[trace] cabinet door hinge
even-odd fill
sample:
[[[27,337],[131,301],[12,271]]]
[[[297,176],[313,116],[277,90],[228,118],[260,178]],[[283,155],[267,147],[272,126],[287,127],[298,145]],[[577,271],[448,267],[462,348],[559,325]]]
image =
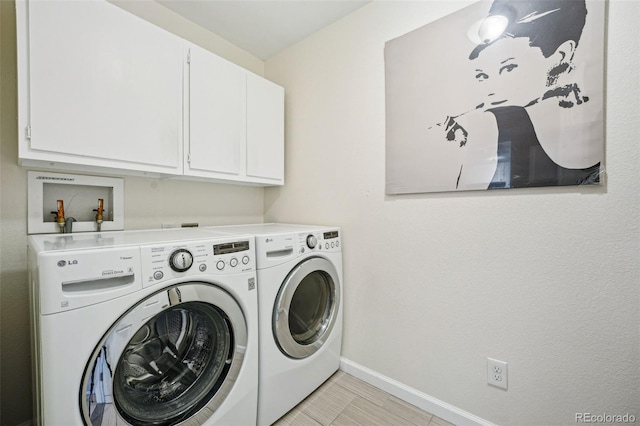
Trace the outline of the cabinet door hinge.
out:
[[[191,155],[189,152],[187,155],[187,163],[189,163],[190,165],[191,159]]]
[[[31,126],[27,126],[25,130],[26,132],[26,138],[27,140],[31,140]]]

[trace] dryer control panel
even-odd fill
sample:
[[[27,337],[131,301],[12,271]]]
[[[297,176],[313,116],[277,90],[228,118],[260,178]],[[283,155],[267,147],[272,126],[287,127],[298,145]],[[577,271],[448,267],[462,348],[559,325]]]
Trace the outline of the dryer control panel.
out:
[[[275,266],[312,253],[333,252],[341,252],[342,248],[341,236],[339,228],[331,228],[327,229],[304,232],[260,236],[256,237],[257,265],[259,269],[263,269]]]
[[[298,235],[299,243],[299,253],[302,254],[311,251],[330,251],[335,252],[341,250],[341,244],[340,233],[338,229],[332,230],[308,233],[301,233]]]
[[[177,242],[169,244],[141,246],[143,286],[150,286],[170,279],[187,277],[196,279],[201,275],[226,275],[238,273],[250,272],[255,270],[254,237],[236,238],[231,239],[204,240],[185,242]]]

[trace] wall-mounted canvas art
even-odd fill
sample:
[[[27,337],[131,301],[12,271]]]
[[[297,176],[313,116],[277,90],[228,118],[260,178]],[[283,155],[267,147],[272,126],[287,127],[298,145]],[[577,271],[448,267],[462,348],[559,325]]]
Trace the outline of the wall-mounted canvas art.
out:
[[[496,0],[479,2],[385,43],[386,111],[386,190],[388,194],[600,184],[604,168],[603,86],[604,78],[604,1],[564,0]]]

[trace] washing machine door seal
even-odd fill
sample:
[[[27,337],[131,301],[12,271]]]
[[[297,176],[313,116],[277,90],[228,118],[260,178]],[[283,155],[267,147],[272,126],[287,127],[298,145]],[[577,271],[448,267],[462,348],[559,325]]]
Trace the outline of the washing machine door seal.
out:
[[[233,297],[221,288],[210,284],[194,282],[175,285],[157,292],[142,300],[121,317],[100,340],[86,366],[80,390],[80,405],[84,421],[87,425],[100,424],[104,426],[110,424],[151,425],[202,424],[217,410],[233,387],[242,365],[247,345],[247,325],[241,307]],[[105,385],[96,381],[98,365],[106,366],[101,374],[109,376],[104,404],[96,406],[101,409],[110,408],[113,413],[102,415],[91,400],[95,386]]]
[[[289,357],[299,359],[311,356],[321,348],[330,336],[336,321],[340,304],[340,283],[336,269],[330,261],[321,257],[312,257],[303,261],[291,270],[283,282],[275,300],[272,321],[272,327],[274,338],[282,353]]]

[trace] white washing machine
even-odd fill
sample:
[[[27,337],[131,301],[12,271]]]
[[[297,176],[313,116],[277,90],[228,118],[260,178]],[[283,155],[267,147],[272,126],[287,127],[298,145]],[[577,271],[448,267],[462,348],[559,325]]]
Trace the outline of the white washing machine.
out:
[[[41,425],[252,425],[256,424],[258,363],[258,322],[254,240],[253,236],[225,235],[202,229],[171,229],[80,234],[38,235],[29,237],[29,264],[32,304],[35,416],[35,423]]]
[[[256,239],[257,279],[259,306],[260,349],[259,370],[258,425],[270,425],[310,394],[335,372],[339,369],[342,337],[342,242],[340,228],[283,224],[258,224],[212,228],[218,231],[254,235]]]

